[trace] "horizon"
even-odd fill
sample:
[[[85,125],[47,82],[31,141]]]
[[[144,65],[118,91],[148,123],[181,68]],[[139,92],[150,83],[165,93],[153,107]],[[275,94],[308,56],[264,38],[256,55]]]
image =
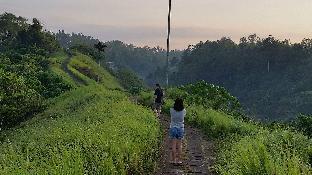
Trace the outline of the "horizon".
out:
[[[260,2],[253,0],[240,0],[241,3],[212,0],[197,0],[197,4],[184,0],[179,0],[179,2],[173,1],[172,24],[171,49],[186,49],[188,45],[192,45],[202,41],[212,40],[217,40],[223,37],[230,37],[234,42],[238,43],[240,38],[256,33],[261,39],[271,35],[280,40],[288,39],[293,43],[302,41],[305,38],[312,38],[312,33],[308,30],[312,28],[312,23],[308,23],[309,19],[312,14],[310,10],[312,7],[312,1],[308,0],[301,0],[300,2],[293,0],[276,0],[273,2],[269,0],[265,0]],[[167,25],[168,1],[121,0],[117,1],[105,0],[80,1],[68,0],[65,2],[60,0],[48,1],[44,3],[38,0],[30,0],[26,2],[19,0],[14,0],[7,2],[0,0],[0,9],[1,13],[7,12],[30,19],[37,18],[43,23],[46,29],[55,32],[59,30],[63,30],[68,33],[82,33],[104,41],[118,40],[141,47],[146,46],[154,47],[159,46],[165,49],[167,30]]]

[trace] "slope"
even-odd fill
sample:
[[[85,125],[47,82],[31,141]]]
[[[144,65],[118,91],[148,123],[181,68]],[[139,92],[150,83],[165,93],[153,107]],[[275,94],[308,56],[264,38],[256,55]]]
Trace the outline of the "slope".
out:
[[[0,174],[149,174],[154,170],[158,152],[160,134],[159,124],[152,112],[143,107],[138,106],[130,102],[127,96],[122,90],[117,80],[104,69],[100,67],[89,57],[79,53],[75,53],[68,63],[68,70],[72,71],[73,75],[80,77],[88,85],[86,86],[76,81],[62,68],[62,63],[69,57],[64,53],[58,53],[54,58],[55,63],[51,66],[51,70],[60,75],[69,83],[73,86],[73,90],[67,92],[56,98],[51,100],[48,109],[34,117],[34,118],[12,129],[1,133],[0,138]],[[94,79],[96,77],[98,81]]]

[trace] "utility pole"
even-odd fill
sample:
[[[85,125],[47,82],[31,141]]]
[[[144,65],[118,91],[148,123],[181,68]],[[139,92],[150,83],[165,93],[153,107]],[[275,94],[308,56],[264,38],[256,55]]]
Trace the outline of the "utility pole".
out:
[[[167,43],[167,60],[166,75],[166,84],[168,88],[169,85],[169,61],[170,45],[170,41],[171,25],[171,14],[172,0],[169,0],[169,5],[168,20],[168,28]]]

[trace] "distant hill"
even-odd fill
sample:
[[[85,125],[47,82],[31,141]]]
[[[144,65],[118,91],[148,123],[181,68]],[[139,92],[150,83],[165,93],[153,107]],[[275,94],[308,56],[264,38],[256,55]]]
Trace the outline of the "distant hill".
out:
[[[137,74],[140,78],[144,79],[146,83],[151,85],[157,82],[163,81],[161,77],[157,77],[155,81],[155,76],[151,76],[159,70],[164,68],[166,65],[166,51],[162,48],[158,47],[152,48],[147,46],[143,47],[138,47],[131,44],[127,44],[121,41],[116,40],[114,41],[108,41],[104,43],[107,47],[105,50],[105,55],[106,61],[112,64],[118,68],[125,69],[129,69]],[[92,47],[100,41],[90,36],[86,36],[80,33],[76,34],[75,33],[69,34],[63,31],[59,31],[55,35],[59,42],[62,47],[67,48],[75,47],[81,45]],[[178,60],[181,57],[182,51],[177,50],[173,50],[170,54],[172,59]]]
[[[312,39],[305,39],[300,43],[292,43],[287,40],[280,41],[271,36],[262,39],[252,34],[251,36],[242,38],[238,45],[229,38],[223,38],[219,40],[202,42],[188,48],[183,54],[176,76],[172,75],[174,84],[184,84],[197,81],[202,80],[218,85],[223,86],[230,91],[233,95],[237,96],[249,114],[257,118],[273,120],[278,119],[285,120],[296,117],[299,113],[308,114],[312,114],[312,97],[311,93],[312,87],[312,76],[311,72],[312,66]]]

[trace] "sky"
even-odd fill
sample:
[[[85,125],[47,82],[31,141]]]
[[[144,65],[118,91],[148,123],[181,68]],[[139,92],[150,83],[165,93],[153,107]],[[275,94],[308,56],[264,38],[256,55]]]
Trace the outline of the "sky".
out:
[[[312,38],[312,0],[173,0],[172,19],[171,49],[185,49],[188,45],[198,43],[199,41],[216,40],[222,37],[229,37],[235,41],[238,42],[241,37],[256,33],[259,37],[266,37],[270,35],[280,39],[289,39],[293,42],[299,42],[304,38]],[[67,32],[80,32],[86,35],[90,35],[103,41],[115,40],[119,40],[139,46],[143,46],[147,45],[151,47],[158,46],[165,47],[167,31],[167,22],[168,0],[0,0],[0,13],[8,12],[31,19],[35,17],[41,20],[45,26],[45,28],[54,32],[63,29]]]

